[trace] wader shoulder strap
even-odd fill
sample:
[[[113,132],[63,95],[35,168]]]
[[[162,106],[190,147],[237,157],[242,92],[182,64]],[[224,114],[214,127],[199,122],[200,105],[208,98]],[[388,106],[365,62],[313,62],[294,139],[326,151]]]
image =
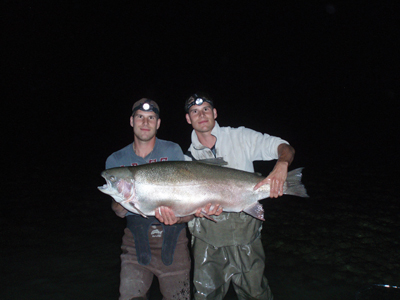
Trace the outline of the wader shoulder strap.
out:
[[[126,215],[127,223],[127,228],[129,228],[133,235],[134,239],[137,257],[139,264],[144,265],[148,265],[151,260],[151,254],[148,236],[148,230],[152,223],[156,222],[156,218],[152,217],[147,218],[137,215]]]
[[[182,229],[186,228],[186,223],[169,225],[162,224],[164,231],[162,250],[161,257],[163,262],[165,266],[171,265],[173,261],[173,257],[179,235]]]
[[[148,233],[150,226],[154,223],[160,223],[155,217],[151,217],[145,218],[139,215],[127,215],[127,228],[129,228],[132,233],[134,238],[137,257],[139,264],[144,265],[148,265],[151,260],[151,252],[149,242]],[[162,224],[164,233],[163,236],[163,240],[161,256],[162,260],[165,265],[170,265],[173,261],[173,257],[177,241],[180,233],[182,229],[186,227],[186,223],[180,224],[168,225]]]
[[[193,162],[194,161],[198,160],[195,158],[194,157],[191,152],[191,151],[188,150],[185,154],[191,158],[192,158]]]

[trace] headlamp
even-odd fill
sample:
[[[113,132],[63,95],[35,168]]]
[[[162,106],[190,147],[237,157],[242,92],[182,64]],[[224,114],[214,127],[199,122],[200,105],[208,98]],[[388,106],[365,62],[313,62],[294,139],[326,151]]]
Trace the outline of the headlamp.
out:
[[[132,111],[132,115],[139,109],[143,111],[152,111],[158,115],[159,117],[159,110],[152,104],[146,101],[147,102],[142,103],[135,107]]]
[[[187,104],[186,107],[186,111],[189,112],[189,109],[194,105],[201,105],[205,102],[209,103],[212,106],[214,106],[212,101],[207,99],[203,97],[199,97],[198,95],[194,94],[194,95],[190,97],[188,101],[191,101],[189,100],[193,99],[193,101]]]

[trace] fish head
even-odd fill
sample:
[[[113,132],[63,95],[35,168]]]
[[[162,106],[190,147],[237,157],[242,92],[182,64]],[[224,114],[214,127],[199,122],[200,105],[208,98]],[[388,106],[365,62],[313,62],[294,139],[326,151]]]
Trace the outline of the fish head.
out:
[[[132,201],[135,197],[135,182],[131,172],[130,172],[128,168],[122,167],[118,168],[113,168],[105,170],[100,174],[106,181],[105,185],[97,187],[100,191],[113,197],[115,201],[119,203]]]

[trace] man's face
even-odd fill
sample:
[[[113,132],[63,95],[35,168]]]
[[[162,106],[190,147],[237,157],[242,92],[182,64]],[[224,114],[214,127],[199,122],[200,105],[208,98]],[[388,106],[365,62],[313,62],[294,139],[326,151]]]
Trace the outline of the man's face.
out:
[[[215,120],[217,116],[217,112],[215,108],[212,108],[211,104],[204,101],[202,105],[194,105],[190,107],[189,111],[186,115],[186,119],[188,123],[192,125],[193,129],[198,132],[209,132],[214,128],[215,124]]]
[[[134,135],[141,141],[148,141],[154,138],[160,125],[161,119],[157,118],[157,114],[151,111],[147,111],[137,110],[134,115],[130,119],[130,124],[133,128]]]

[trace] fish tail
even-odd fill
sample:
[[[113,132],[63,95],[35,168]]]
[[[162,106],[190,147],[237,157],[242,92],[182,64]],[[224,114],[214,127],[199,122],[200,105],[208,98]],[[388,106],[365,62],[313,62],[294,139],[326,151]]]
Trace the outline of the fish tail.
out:
[[[287,179],[286,181],[287,189],[284,194],[291,195],[293,195],[301,197],[309,197],[306,190],[304,185],[301,182],[302,172],[303,168],[298,168],[289,172],[288,173]]]

